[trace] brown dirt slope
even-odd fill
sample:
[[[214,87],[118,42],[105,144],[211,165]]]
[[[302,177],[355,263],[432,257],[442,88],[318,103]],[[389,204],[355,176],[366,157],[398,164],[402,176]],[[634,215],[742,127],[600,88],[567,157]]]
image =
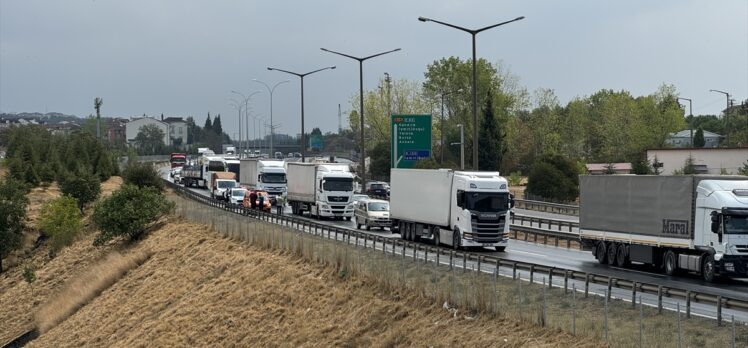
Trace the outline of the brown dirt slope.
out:
[[[177,221],[164,226],[130,249],[126,253],[152,252],[151,257],[140,266],[131,270],[122,278],[70,317],[31,343],[29,347],[92,346],[132,347],[159,346],[351,346],[543,346],[547,347],[592,346],[598,344],[556,332],[504,320],[454,318],[442,308],[409,294],[395,293],[379,293],[373,285],[355,279],[341,280],[332,270],[219,237],[203,226]]]

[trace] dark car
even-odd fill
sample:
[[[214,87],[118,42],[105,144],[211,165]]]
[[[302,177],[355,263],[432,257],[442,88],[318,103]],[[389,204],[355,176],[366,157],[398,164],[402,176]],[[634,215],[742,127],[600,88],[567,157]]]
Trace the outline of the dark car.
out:
[[[370,196],[382,197],[386,197],[388,195],[388,191],[385,183],[377,182],[374,182],[367,184],[366,194]]]

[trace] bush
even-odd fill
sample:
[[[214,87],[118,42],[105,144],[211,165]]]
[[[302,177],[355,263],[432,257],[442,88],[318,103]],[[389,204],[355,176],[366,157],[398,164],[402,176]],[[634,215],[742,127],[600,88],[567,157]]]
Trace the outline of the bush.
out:
[[[27,186],[23,183],[13,179],[7,178],[0,182],[0,272],[2,272],[2,258],[7,257],[10,253],[21,245],[24,222],[26,215],[26,207],[28,203],[28,199],[25,195],[27,191]]]
[[[101,190],[99,179],[97,176],[88,171],[85,170],[78,174],[71,174],[63,177],[60,183],[60,189],[63,195],[68,195],[76,199],[80,211],[83,212],[85,206],[98,198]]]
[[[56,252],[66,246],[71,244],[82,227],[82,216],[77,204],[76,199],[70,196],[63,196],[44,205],[41,212],[39,220],[39,228],[44,235],[50,238],[51,242],[52,251]]]
[[[155,187],[140,187],[130,184],[125,184],[121,189],[113,193],[110,197],[99,202],[94,208],[93,221],[100,230],[100,234],[95,241],[95,245],[100,245],[107,241],[119,236],[135,239],[143,234],[147,225],[173,209],[174,204],[166,199]]]
[[[529,175],[526,191],[531,194],[559,201],[572,201],[576,199],[578,195],[578,174],[574,162],[568,160],[560,156],[554,155],[549,156],[545,156],[537,160],[533,165]]]
[[[160,176],[154,167],[148,164],[142,163],[134,162],[128,164],[128,165],[123,172],[123,182],[126,184],[131,184],[140,187],[153,187],[159,191],[163,191],[163,182]]]
[[[522,179],[521,174],[518,170],[509,174],[511,175],[508,178],[508,182],[510,186],[520,186],[521,184]]]

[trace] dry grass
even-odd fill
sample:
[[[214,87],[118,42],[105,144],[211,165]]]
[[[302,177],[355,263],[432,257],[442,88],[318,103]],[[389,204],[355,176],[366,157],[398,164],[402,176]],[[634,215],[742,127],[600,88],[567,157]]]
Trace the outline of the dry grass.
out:
[[[41,307],[35,316],[36,326],[42,334],[61,322],[113,284],[129,271],[145,262],[152,255],[147,250],[123,255],[115,251],[108,255],[97,264],[89,268],[86,272],[70,281],[59,294]]]

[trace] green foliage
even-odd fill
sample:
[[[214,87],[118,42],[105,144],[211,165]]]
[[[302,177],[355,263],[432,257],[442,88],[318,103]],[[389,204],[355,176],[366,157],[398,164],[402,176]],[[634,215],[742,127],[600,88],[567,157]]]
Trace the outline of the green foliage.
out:
[[[59,184],[61,192],[65,195],[69,195],[75,199],[81,212],[83,212],[85,206],[90,203],[96,200],[100,194],[101,188],[98,176],[97,176],[90,172],[85,171],[74,174],[69,174],[63,177]]]
[[[29,284],[33,283],[36,279],[36,277],[35,272],[33,268],[29,266],[26,266],[23,271],[22,276],[25,281]]]
[[[502,161],[502,158],[506,150],[503,145],[503,140],[506,134],[501,131],[500,121],[494,115],[492,92],[489,90],[484,109],[483,120],[479,132],[479,140],[480,148],[478,149],[479,169],[486,171],[498,171]]]
[[[72,243],[79,232],[82,228],[82,215],[78,207],[76,199],[70,196],[62,196],[44,205],[41,212],[38,225],[42,233],[46,236],[50,238],[52,251],[56,252]]]
[[[578,172],[575,166],[575,163],[558,155],[547,155],[540,158],[534,163],[529,175],[526,192],[542,197],[559,201],[572,201],[576,199],[578,195]]]
[[[694,159],[690,154],[689,157],[684,161],[684,165],[681,169],[674,171],[675,176],[676,175],[689,175],[696,174],[695,163]]]
[[[510,175],[507,180],[510,186],[520,186],[522,181],[521,172],[517,171],[510,173]]]
[[[14,250],[21,246],[22,236],[26,214],[26,208],[28,201],[26,194],[28,187],[22,182],[10,178],[6,178],[0,181],[0,272],[2,272],[2,259],[8,256]]]
[[[211,128],[214,133],[219,134],[219,135],[223,133],[222,124],[220,114],[215,117],[215,118]]]
[[[646,157],[646,154],[642,154],[635,159],[632,163],[632,173],[638,175],[643,175],[654,174],[654,171]]]
[[[738,169],[738,173],[741,175],[748,176],[748,161],[744,162],[742,167]]]
[[[212,124],[211,120],[210,113],[208,113],[203,129],[207,131],[212,131]]]
[[[135,162],[133,163],[129,163],[122,174],[124,183],[134,185],[140,187],[150,187],[154,188],[160,192],[163,190],[163,181],[155,168],[151,165],[146,163]]]
[[[705,145],[704,131],[700,126],[696,131],[694,135],[693,142],[693,147],[698,148],[703,148]]]
[[[165,134],[163,130],[154,124],[147,124],[140,127],[139,131],[134,140],[139,149],[146,155],[154,155],[162,152],[162,148],[164,147],[164,140]]]
[[[390,143],[381,141],[377,143],[369,153],[371,160],[370,165],[368,169],[372,176],[382,180],[389,181],[391,165],[390,152]]]
[[[146,226],[173,209],[174,203],[169,201],[156,189],[152,187],[139,187],[134,185],[124,184],[121,189],[115,192],[109,197],[99,202],[94,208],[93,221],[101,231],[95,241],[95,245],[100,245],[116,237],[125,237],[131,239],[139,238],[145,231]]]

